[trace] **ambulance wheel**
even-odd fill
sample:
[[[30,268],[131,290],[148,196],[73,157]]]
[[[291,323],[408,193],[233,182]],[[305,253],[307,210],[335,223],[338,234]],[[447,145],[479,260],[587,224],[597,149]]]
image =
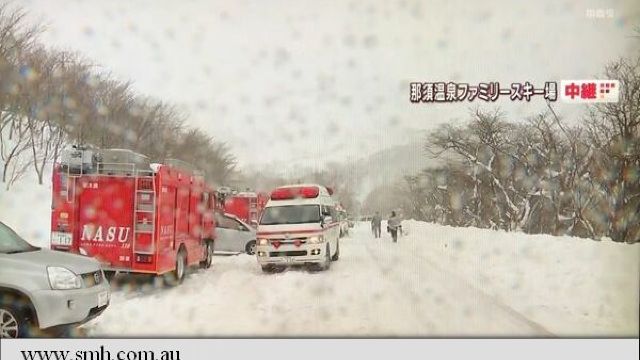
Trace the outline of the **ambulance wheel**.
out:
[[[339,259],[340,254],[339,239],[337,242],[336,250],[335,254],[331,257],[331,261],[338,261]]]
[[[285,271],[287,267],[283,266],[279,266],[271,264],[267,264],[269,265],[262,265],[261,267],[263,272],[268,273],[280,273]]]
[[[212,241],[207,241],[205,245],[205,250],[204,248],[205,254],[205,260],[200,263],[201,267],[205,269],[207,269],[211,267],[213,260],[214,247]]]
[[[176,286],[182,283],[184,279],[187,268],[186,257],[186,252],[184,249],[180,249],[177,255],[176,262],[176,266],[174,270],[166,274],[165,278],[165,282],[170,286]]]
[[[330,269],[331,265],[331,258],[330,247],[328,243],[326,249],[325,262],[322,264],[321,269],[321,270],[325,271]]]
[[[251,255],[255,255],[256,246],[256,242],[254,239],[246,244],[245,250],[246,254]]]

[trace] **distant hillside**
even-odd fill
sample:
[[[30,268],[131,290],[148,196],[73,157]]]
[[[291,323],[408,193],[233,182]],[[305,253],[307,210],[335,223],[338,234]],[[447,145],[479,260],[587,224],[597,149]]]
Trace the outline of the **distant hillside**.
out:
[[[422,142],[415,142],[405,145],[394,146],[357,159],[347,159],[341,163],[334,162],[318,166],[322,169],[299,165],[290,164],[286,168],[275,164],[264,164],[258,168],[244,173],[243,180],[237,183],[261,189],[269,189],[284,182],[296,179],[303,179],[307,175],[315,171],[329,168],[341,174],[341,178],[347,180],[354,189],[356,199],[362,202],[373,188],[390,185],[400,180],[403,176],[417,173],[425,168],[437,165],[441,161],[429,158],[424,152]]]
[[[343,170],[349,173],[351,178],[359,184],[360,184],[357,196],[358,200],[362,201],[372,189],[380,186],[392,184],[406,175],[414,174],[425,168],[434,166],[438,164],[439,160],[430,158],[424,153],[422,142],[415,142],[410,144],[391,147],[377,152],[371,155],[347,163],[343,165]]]

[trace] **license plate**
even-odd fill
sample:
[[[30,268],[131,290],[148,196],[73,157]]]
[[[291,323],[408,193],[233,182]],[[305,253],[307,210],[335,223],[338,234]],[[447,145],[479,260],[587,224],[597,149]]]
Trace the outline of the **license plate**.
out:
[[[286,257],[285,260],[285,262],[290,263],[294,260],[290,257]]]
[[[108,291],[104,291],[98,294],[98,307],[100,307],[104,306],[108,303],[109,299],[109,293]]]
[[[56,232],[52,232],[51,235],[51,244],[53,245],[66,246],[71,246],[72,242],[72,238],[71,233]]]

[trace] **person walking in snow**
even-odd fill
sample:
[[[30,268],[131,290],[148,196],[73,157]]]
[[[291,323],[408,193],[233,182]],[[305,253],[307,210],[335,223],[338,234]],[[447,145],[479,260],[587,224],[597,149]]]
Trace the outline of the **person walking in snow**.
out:
[[[401,220],[399,216],[397,216],[396,212],[392,210],[390,218],[388,220],[388,229],[391,234],[394,243],[397,243],[398,233],[398,228],[399,228],[401,224]]]
[[[380,238],[381,234],[381,226],[382,218],[379,213],[380,212],[376,212],[371,221],[372,230],[375,238]]]

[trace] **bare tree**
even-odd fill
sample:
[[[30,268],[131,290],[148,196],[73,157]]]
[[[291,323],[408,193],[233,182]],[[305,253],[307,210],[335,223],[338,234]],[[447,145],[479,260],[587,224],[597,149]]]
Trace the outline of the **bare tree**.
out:
[[[587,121],[589,139],[603,156],[599,156],[594,171],[601,189],[606,195],[608,200],[608,209],[607,213],[609,225],[608,234],[616,241],[638,241],[640,237],[640,231],[638,227],[638,211],[640,204],[640,184],[635,176],[640,170],[640,56],[635,59],[622,59],[612,64],[605,69],[605,76],[610,79],[618,79],[620,83],[620,97],[619,102],[598,104],[591,107]]]

